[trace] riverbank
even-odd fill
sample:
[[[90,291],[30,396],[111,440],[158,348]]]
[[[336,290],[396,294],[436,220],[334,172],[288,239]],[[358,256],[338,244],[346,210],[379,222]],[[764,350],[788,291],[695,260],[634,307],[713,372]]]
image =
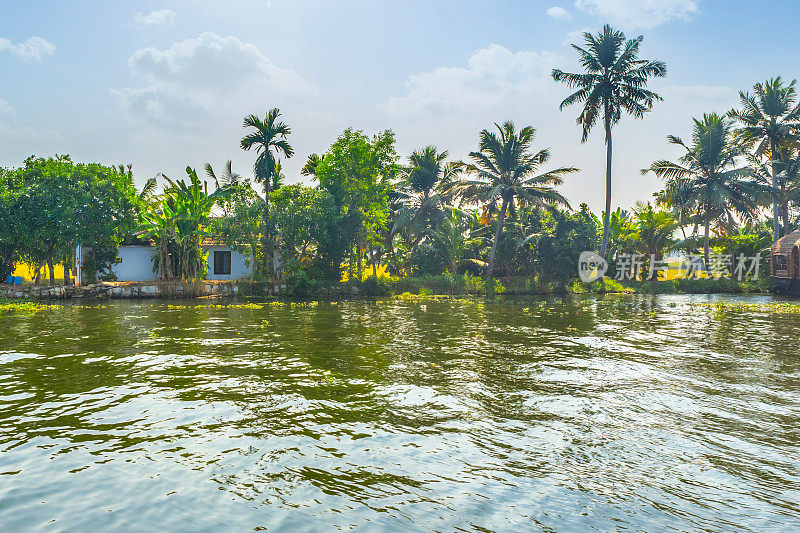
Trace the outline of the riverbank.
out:
[[[33,284],[15,285],[0,284],[0,299],[52,300],[65,299],[136,299],[153,298],[160,299],[229,297],[241,295],[275,296],[287,287],[283,284],[272,284],[242,280],[231,281],[199,280],[195,281],[118,282],[105,282],[77,287],[69,285],[37,285]]]
[[[49,300],[74,299],[159,299],[232,297],[318,299],[338,300],[365,297],[379,297],[412,295],[485,296],[491,294],[524,295],[628,293],[661,294],[728,294],[769,293],[771,284],[768,279],[744,282],[728,279],[684,279],[665,281],[636,282],[630,281],[623,283],[608,278],[588,284],[575,280],[567,283],[545,282],[534,278],[512,277],[495,280],[489,290],[481,278],[469,275],[443,275],[411,278],[371,277],[362,281],[354,279],[332,285],[324,285],[306,280],[280,283],[246,280],[224,281],[205,280],[191,281],[123,282],[107,282],[85,286],[13,285],[0,284],[0,299]]]

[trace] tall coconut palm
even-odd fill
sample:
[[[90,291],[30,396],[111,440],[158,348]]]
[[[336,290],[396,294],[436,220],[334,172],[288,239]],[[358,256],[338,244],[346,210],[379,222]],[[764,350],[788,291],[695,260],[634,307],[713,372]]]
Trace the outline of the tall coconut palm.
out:
[[[704,226],[704,261],[709,265],[709,233],[711,223],[717,221],[733,222],[735,217],[750,221],[756,216],[759,204],[763,202],[764,188],[750,178],[751,174],[748,168],[739,166],[738,159],[742,154],[742,145],[733,139],[731,121],[714,113],[704,115],[701,121],[695,118],[691,145],[687,146],[680,138],[671,135],[667,137],[668,142],[684,149],[685,153],[677,162],[662,160],[654,162],[649,169],[644,169],[642,173],[652,172],[666,181],[666,196],[680,202],[693,211]]]
[[[612,127],[621,120],[623,110],[639,119],[652,109],[654,101],[661,100],[661,96],[645,88],[649,77],[664,77],[668,71],[665,62],[638,59],[639,49],[643,36],[627,40],[624,33],[604,24],[603,29],[596,35],[584,33],[585,48],[572,44],[579,56],[584,73],[566,73],[557,68],[552,71],[553,79],[577,90],[562,101],[560,105],[561,110],[573,104],[582,103],[583,109],[576,122],[582,126],[582,142],[586,142],[590,132],[601,114],[605,132],[606,156],[606,183],[605,216],[601,255],[606,256],[608,240],[609,217],[611,213],[612,167]]]
[[[741,90],[739,94],[742,110],[731,110],[728,114],[740,124],[739,135],[754,148],[754,155],[759,158],[769,157],[773,192],[773,229],[774,241],[780,237],[780,211],[778,175],[778,168],[780,164],[779,149],[782,143],[790,139],[797,138],[800,127],[800,104],[796,104],[797,96],[795,88],[796,80],[784,86],[783,79],[779,76],[767,80],[763,83],[756,83],[753,87],[753,94]]]
[[[294,154],[294,150],[287,140],[287,136],[291,133],[291,127],[277,120],[281,113],[277,107],[267,111],[266,117],[262,119],[255,115],[247,115],[244,120],[244,127],[256,129],[241,138],[241,146],[245,151],[255,147],[258,154],[254,166],[254,172],[256,181],[263,184],[265,197],[264,210],[264,216],[265,228],[262,239],[262,247],[264,248],[265,272],[269,275],[273,273],[274,259],[272,252],[272,232],[267,225],[269,218],[269,195],[274,185],[276,169],[279,175],[280,170],[278,159],[281,154],[288,159]]]
[[[554,187],[562,184],[564,175],[579,171],[575,168],[565,167],[539,173],[539,168],[550,159],[550,151],[546,148],[532,154],[531,145],[535,136],[535,129],[529,125],[516,131],[513,122],[508,121],[501,125],[496,124],[497,133],[484,129],[480,134],[479,151],[470,153],[471,163],[460,162],[457,168],[473,179],[464,178],[454,182],[452,189],[455,196],[472,203],[482,204],[486,207],[496,206],[497,202],[501,204],[486,273],[487,281],[492,278],[498,243],[507,211],[514,208],[518,202],[550,209],[557,205],[569,207],[569,203]]]

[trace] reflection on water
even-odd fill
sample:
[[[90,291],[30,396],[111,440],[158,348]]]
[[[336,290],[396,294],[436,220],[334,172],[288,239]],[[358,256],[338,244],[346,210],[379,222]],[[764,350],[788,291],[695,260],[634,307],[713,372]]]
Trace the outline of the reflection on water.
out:
[[[354,302],[216,308],[184,302],[118,302],[0,315],[0,529],[97,530],[332,529],[463,531],[697,530],[800,531],[800,324],[796,315],[688,306],[706,296],[611,296],[603,298]]]

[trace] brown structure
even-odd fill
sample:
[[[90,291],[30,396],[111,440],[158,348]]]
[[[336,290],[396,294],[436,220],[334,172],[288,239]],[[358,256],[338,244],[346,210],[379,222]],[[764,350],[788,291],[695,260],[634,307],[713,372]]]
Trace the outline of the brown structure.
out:
[[[795,230],[777,241],[771,246],[770,264],[774,286],[777,290],[800,294],[800,230]]]

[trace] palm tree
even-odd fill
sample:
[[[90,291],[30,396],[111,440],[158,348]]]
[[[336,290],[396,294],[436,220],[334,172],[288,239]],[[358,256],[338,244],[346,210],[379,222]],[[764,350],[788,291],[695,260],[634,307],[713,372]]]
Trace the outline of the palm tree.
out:
[[[613,29],[610,25],[605,25],[597,35],[584,32],[585,48],[572,44],[573,48],[578,51],[584,73],[566,73],[558,69],[552,71],[553,79],[577,90],[560,103],[560,110],[575,103],[583,103],[583,109],[577,120],[582,127],[582,143],[586,142],[592,128],[602,113],[605,132],[606,156],[606,189],[605,218],[601,254],[605,258],[608,240],[609,217],[611,212],[611,196],[612,128],[621,118],[623,110],[637,118],[642,118],[652,107],[654,101],[661,100],[661,96],[645,88],[649,77],[664,77],[668,71],[665,62],[639,59],[638,55],[643,36],[627,40],[623,32]]]
[[[316,169],[317,165],[321,162],[324,156],[322,157],[315,153],[313,153],[308,156],[306,163],[301,170],[301,174],[305,176],[316,176]]]
[[[443,217],[444,197],[440,194],[433,192],[442,177],[448,173],[449,169],[445,162],[448,155],[447,151],[439,152],[435,146],[429,146],[423,149],[412,152],[409,158],[409,166],[406,173],[403,185],[396,192],[402,204],[392,226],[392,233],[403,231],[409,236],[408,247],[410,251],[406,262],[411,263],[415,251],[422,240],[428,233],[430,228],[436,225]]]
[[[264,249],[265,271],[270,275],[273,271],[274,259],[271,248],[272,233],[267,225],[269,218],[269,194],[273,188],[276,171],[279,175],[278,155],[282,155],[289,159],[294,153],[294,149],[288,142],[286,138],[291,132],[291,128],[282,122],[277,121],[281,111],[277,108],[270,109],[263,120],[255,115],[247,115],[244,120],[244,128],[250,127],[256,129],[241,138],[241,146],[245,151],[255,147],[258,154],[254,166],[255,179],[264,186],[265,201],[264,208],[264,217],[265,227],[262,239],[262,245]]]
[[[258,155],[254,165],[254,170],[256,181],[264,185],[265,197],[271,192],[273,176],[275,172],[279,154],[289,159],[294,153],[294,149],[285,138],[291,133],[291,128],[282,122],[277,122],[280,112],[278,108],[270,109],[263,120],[255,115],[247,115],[244,120],[244,127],[251,127],[256,129],[241,138],[241,146],[245,151],[255,147]]]
[[[558,168],[544,173],[538,173],[540,167],[550,159],[549,149],[543,149],[535,153],[531,153],[531,145],[535,136],[535,129],[529,125],[517,131],[512,121],[506,121],[502,126],[497,124],[498,134],[485,129],[480,133],[479,151],[469,153],[472,163],[459,162],[456,166],[474,179],[462,179],[453,183],[453,194],[467,201],[482,204],[489,209],[502,201],[486,273],[487,281],[492,278],[497,248],[507,210],[514,209],[517,202],[550,209],[557,205],[569,207],[569,203],[554,187],[562,184],[564,175],[579,171],[571,167]]]
[[[630,243],[633,250],[645,255],[648,262],[650,259],[661,260],[664,252],[673,242],[673,235],[679,224],[671,212],[663,210],[655,210],[650,202],[637,201],[633,210],[633,220],[627,227],[627,232],[623,238]],[[652,270],[654,265],[650,264],[648,268]]]
[[[800,203],[800,150],[795,142],[785,143],[778,148],[778,160],[774,165],[772,161],[766,162],[760,161],[758,157],[753,154],[749,154],[748,158],[754,175],[759,183],[774,193],[773,200],[777,199],[779,214],[784,227],[784,234],[788,234],[791,230],[790,205]],[[777,171],[776,178],[777,188],[773,188],[773,169]]]
[[[436,252],[445,262],[447,272],[455,274],[464,255],[469,251],[477,247],[479,240],[473,237],[469,223],[469,214],[454,207],[446,207],[442,223],[431,232],[431,245]]]
[[[747,168],[738,166],[738,159],[742,154],[742,146],[733,139],[731,121],[714,113],[704,115],[702,121],[695,118],[691,146],[687,146],[680,138],[671,135],[667,137],[668,142],[683,148],[686,153],[676,162],[661,160],[654,162],[649,169],[644,169],[642,173],[652,172],[666,181],[666,197],[681,203],[693,212],[704,225],[704,261],[709,265],[709,234],[711,222],[722,220],[732,224],[735,216],[741,219],[751,220],[756,216],[759,204],[763,201],[764,189],[748,176],[752,174]]]
[[[218,178],[211,165],[212,164],[206,163],[204,168],[208,177],[212,179],[218,189],[227,186],[233,186],[239,183],[241,175],[232,171],[232,161],[228,159],[222,173]]]
[[[602,213],[602,220],[597,218],[593,213],[591,216],[597,228],[602,228],[605,233],[606,225],[609,229],[607,236],[607,251],[611,251],[610,256],[613,257],[621,248],[623,238],[623,234],[630,221],[630,213],[618,207],[614,212],[607,218],[605,212]],[[607,219],[609,224],[603,223]]]
[[[165,197],[158,203],[150,203],[141,215],[141,236],[154,239],[156,246],[156,250],[153,262],[153,271],[156,272],[160,270],[162,279],[171,279],[173,275],[173,266],[171,262],[169,247],[175,236],[176,214]]]
[[[728,114],[740,124],[739,135],[751,146],[755,146],[754,155],[759,158],[769,156],[773,194],[773,232],[775,241],[780,237],[780,218],[778,168],[780,164],[779,149],[782,143],[790,139],[796,139],[800,125],[800,104],[795,104],[797,97],[795,89],[796,79],[788,85],[784,85],[782,77],[767,79],[764,84],[756,83],[753,87],[753,94],[743,91],[739,93],[742,110],[731,110]]]

